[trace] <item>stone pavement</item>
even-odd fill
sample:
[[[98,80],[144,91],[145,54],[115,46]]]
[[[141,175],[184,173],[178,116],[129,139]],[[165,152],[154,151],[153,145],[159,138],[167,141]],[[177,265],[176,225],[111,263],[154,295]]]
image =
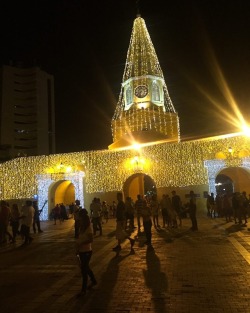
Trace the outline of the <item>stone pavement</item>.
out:
[[[81,277],[79,267],[74,253],[73,220],[68,220],[60,225],[53,225],[52,221],[42,222],[43,233],[33,235],[34,239],[31,245],[21,248],[21,238],[15,245],[7,244],[0,247],[0,312],[9,313],[49,312],[74,313],[80,312],[93,313],[143,313],[147,312],[164,313],[186,313],[223,312],[227,313],[250,312],[250,232],[247,227],[241,227],[232,223],[226,223],[223,218],[210,219],[205,216],[198,216],[199,231],[195,232],[190,231],[190,219],[184,219],[182,227],[175,229],[153,229],[153,248],[149,248],[142,243],[146,240],[143,235],[137,236],[136,230],[132,235],[136,240],[134,251],[130,252],[129,242],[124,242],[121,254],[117,256],[111,249],[117,244],[114,236],[115,220],[109,220],[107,224],[103,224],[103,236],[95,236],[91,265],[99,284],[81,298],[75,298],[81,287]]]

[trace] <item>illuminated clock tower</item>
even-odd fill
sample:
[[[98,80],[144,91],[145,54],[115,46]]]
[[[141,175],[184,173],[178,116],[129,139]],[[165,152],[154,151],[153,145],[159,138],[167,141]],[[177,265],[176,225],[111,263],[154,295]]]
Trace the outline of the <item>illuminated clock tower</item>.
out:
[[[144,144],[162,141],[174,142],[179,141],[180,136],[179,127],[179,118],[170,98],[164,78],[155,50],[146,27],[145,20],[138,15],[134,22],[126,62],[119,99],[117,105],[112,121],[112,127],[113,143],[108,147],[111,149],[123,148],[138,143]]]

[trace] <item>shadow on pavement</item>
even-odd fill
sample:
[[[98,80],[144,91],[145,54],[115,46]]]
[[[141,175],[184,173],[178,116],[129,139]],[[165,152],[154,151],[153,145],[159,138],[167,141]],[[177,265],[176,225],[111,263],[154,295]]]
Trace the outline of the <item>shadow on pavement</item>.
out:
[[[147,270],[143,270],[144,277],[146,286],[152,290],[152,302],[154,305],[154,312],[163,313],[167,313],[167,301],[169,300],[166,294],[168,290],[168,282],[165,273],[161,271],[161,266],[160,261],[158,257],[155,252],[154,248],[152,246],[148,246],[146,253]]]
[[[233,225],[232,225],[229,227],[225,229],[225,232],[228,234],[236,232],[243,230],[247,229],[245,228],[247,227],[243,225],[245,224],[235,224]]]
[[[105,312],[109,312],[109,304],[115,293],[114,289],[116,285],[119,273],[119,264],[126,258],[134,254],[134,250],[132,250],[125,255],[116,254],[110,261],[105,271],[98,281],[98,285],[92,290],[88,291],[84,298],[77,299],[77,300],[74,306],[71,310],[71,312],[77,312],[78,308],[82,313],[84,308],[84,312],[91,312],[93,311],[105,313]]]

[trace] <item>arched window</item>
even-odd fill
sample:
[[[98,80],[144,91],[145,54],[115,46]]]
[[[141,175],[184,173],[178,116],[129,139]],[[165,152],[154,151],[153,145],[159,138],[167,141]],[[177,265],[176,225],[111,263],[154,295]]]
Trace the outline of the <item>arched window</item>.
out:
[[[126,105],[128,105],[132,103],[132,90],[130,86],[129,86],[126,91]]]
[[[155,82],[153,82],[152,87],[152,100],[155,101],[160,101],[160,92],[158,84]]]

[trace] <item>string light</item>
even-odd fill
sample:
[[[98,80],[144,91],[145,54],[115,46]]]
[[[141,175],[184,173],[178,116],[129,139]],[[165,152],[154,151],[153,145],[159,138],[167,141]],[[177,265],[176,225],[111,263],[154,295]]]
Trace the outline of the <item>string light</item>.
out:
[[[0,199],[23,199],[32,198],[37,193],[39,200],[41,206],[48,197],[49,186],[54,182],[60,180],[68,180],[72,181],[76,189],[76,198],[80,198],[84,204],[83,191],[83,178],[85,174],[85,188],[87,193],[104,192],[122,190],[124,182],[132,175],[142,171],[156,182],[156,187],[167,187],[201,185],[205,185],[209,184],[210,190],[214,190],[215,177],[223,168],[230,167],[242,167],[250,169],[250,138],[242,135],[238,136],[225,138],[207,139],[176,143],[165,143],[142,147],[140,149],[140,155],[137,163],[132,163],[136,153],[134,149],[122,150],[103,150],[44,156],[25,157],[16,159],[0,164]],[[70,173],[51,173],[50,169],[55,167],[62,162],[66,167],[71,166],[74,172]],[[228,151],[228,147],[232,148],[234,152],[234,156],[229,158]],[[219,151],[227,157],[224,159],[216,159]],[[46,209],[45,208],[44,213],[46,217]]]

